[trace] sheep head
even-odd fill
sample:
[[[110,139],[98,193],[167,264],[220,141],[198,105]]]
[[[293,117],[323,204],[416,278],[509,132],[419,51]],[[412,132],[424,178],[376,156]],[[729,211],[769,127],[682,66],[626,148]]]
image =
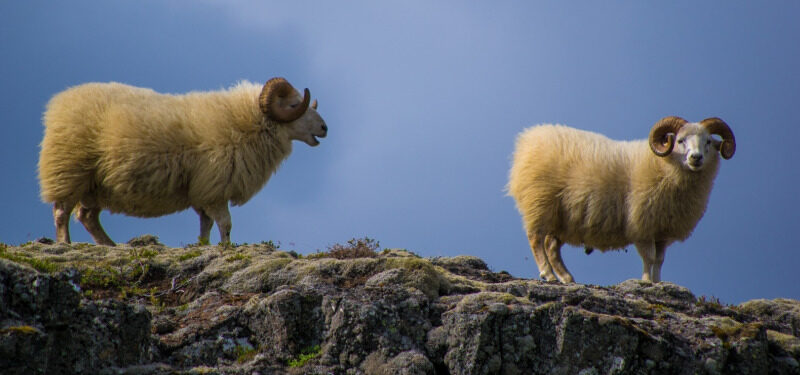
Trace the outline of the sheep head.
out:
[[[316,100],[310,105],[310,92],[308,88],[304,89],[304,95],[301,97],[298,91],[283,78],[273,78],[266,82],[259,96],[259,105],[261,110],[267,118],[279,123],[289,125],[289,139],[300,140],[311,146],[317,146],[319,142],[316,137],[325,137],[327,133],[327,127],[324,121],[316,111],[318,105]]]
[[[651,130],[649,141],[652,152],[661,157],[672,155],[672,158],[679,162],[692,171],[700,171],[717,151],[726,159],[730,159],[735,151],[735,139],[731,130],[721,119],[715,118],[706,119],[698,123],[690,123],[680,117],[667,117],[658,122]],[[714,139],[714,135],[720,136],[723,140]]]

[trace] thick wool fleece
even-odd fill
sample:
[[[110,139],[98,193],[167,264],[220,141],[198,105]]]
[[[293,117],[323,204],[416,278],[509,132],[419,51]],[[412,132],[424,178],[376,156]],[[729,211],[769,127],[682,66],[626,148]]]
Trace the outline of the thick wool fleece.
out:
[[[249,82],[243,82],[225,91],[191,93],[183,95],[158,94],[152,90],[115,83],[90,83],[71,88],[55,96],[49,103],[44,117],[45,133],[41,146],[39,173],[42,200],[46,202],[66,202],[74,208],[82,202],[132,216],[151,217],[172,213],[193,206],[200,207],[220,203],[243,204],[259,191],[291,151],[291,142],[285,127],[266,118],[260,110],[257,100],[262,87]]]
[[[552,235],[566,243],[605,250],[618,249],[637,241],[668,240],[684,240],[689,237],[697,223],[703,216],[718,168],[718,157],[715,153],[701,172],[686,172],[674,159],[655,156],[646,141],[615,141],[598,134],[558,125],[542,125],[528,128],[518,136],[507,188],[509,195],[513,197],[522,216],[526,231]]]

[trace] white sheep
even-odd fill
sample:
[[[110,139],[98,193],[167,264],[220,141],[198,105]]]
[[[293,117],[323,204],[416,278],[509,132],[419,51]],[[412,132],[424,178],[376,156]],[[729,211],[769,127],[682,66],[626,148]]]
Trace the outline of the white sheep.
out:
[[[710,118],[697,123],[690,123],[680,117],[666,117],[655,124],[647,141],[613,141],[599,134],[557,125],[544,125],[528,128],[518,135],[507,190],[516,201],[541,277],[548,281],[574,282],[562,260],[560,250],[563,243],[587,247],[587,254],[593,247],[604,251],[621,248],[634,243],[643,261],[643,280],[658,282],[667,246],[673,242],[687,239],[705,211],[719,163],[719,154],[729,160],[735,152],[735,138],[727,124],[718,118]],[[715,139],[712,135],[720,136],[721,140]]]
[[[263,86],[244,81],[226,90],[178,95],[160,94],[152,90],[115,83],[89,83],[70,88],[54,96],[48,104],[44,117],[45,130],[39,160],[39,177],[42,201],[54,203],[53,211],[58,242],[69,243],[69,217],[72,211],[98,244],[113,246],[113,242],[100,225],[99,214],[103,210],[141,217],[156,217],[192,208],[200,215],[200,242],[207,242],[213,222],[217,223],[222,244],[230,241],[231,220],[227,204],[242,205],[259,191],[292,150],[291,140],[301,140],[311,146],[320,144],[316,137],[326,137],[328,127],[316,111],[316,100],[309,107],[310,93],[306,88],[302,97],[284,78],[273,78]]]

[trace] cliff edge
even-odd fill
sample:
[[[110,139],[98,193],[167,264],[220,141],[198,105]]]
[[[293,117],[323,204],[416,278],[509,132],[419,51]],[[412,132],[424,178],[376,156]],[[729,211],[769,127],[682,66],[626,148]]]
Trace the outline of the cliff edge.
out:
[[[404,250],[379,250],[371,239],[354,240],[308,256],[281,250],[272,241],[254,245],[165,247],[149,235],[115,247],[84,244],[63,245],[35,242],[19,246],[0,245],[0,374],[552,374],[800,374],[800,300],[752,300],[735,306],[692,294],[688,289],[666,282],[655,284],[632,280],[606,287],[576,284],[566,285],[516,278],[492,271],[477,257],[423,258]]]

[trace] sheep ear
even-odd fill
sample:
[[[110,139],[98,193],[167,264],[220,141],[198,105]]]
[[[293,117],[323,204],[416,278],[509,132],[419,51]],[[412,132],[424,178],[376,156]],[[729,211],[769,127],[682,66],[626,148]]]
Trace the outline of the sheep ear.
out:
[[[712,138],[711,141],[712,148],[716,149],[718,151],[722,150],[721,149],[722,141]]]
[[[315,110],[317,110],[318,104],[317,100],[316,99],[312,102],[311,107]]]

